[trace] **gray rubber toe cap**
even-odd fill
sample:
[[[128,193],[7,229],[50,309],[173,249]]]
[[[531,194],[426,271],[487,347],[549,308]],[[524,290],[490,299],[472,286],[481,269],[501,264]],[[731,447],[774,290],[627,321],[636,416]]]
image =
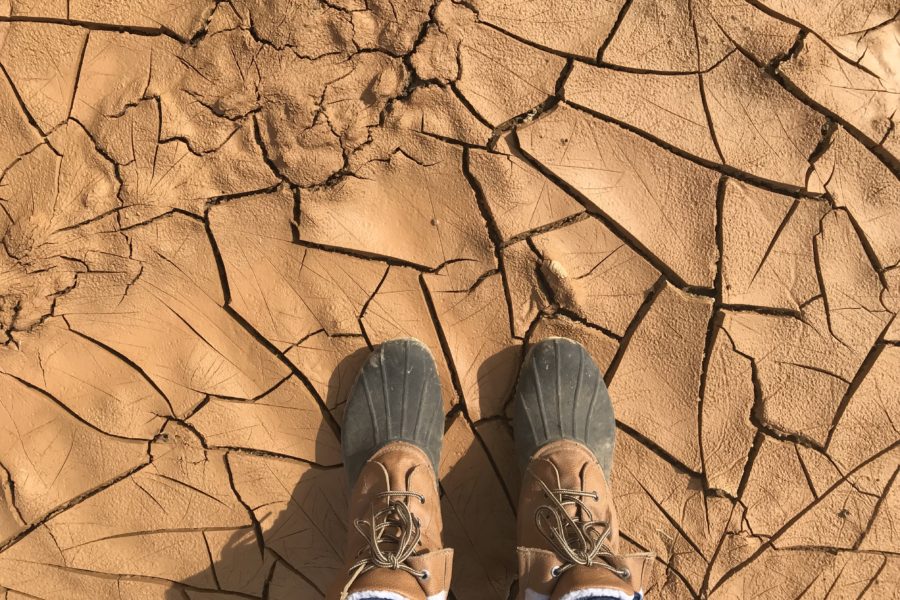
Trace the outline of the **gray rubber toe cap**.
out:
[[[443,432],[443,415],[440,384],[432,355],[425,345],[415,339],[398,339],[382,343],[370,356],[361,369],[348,397],[342,430],[342,446],[345,464],[352,487],[365,463],[378,449],[393,441],[406,441],[419,447],[428,455],[437,473]]]
[[[615,438],[615,423],[612,405],[601,372],[585,348],[573,340],[562,338],[549,338],[534,345],[526,357],[520,373],[516,391],[514,426],[519,465],[524,469],[532,455],[542,446],[560,439],[569,439],[582,443],[593,452],[608,479],[610,474]]]

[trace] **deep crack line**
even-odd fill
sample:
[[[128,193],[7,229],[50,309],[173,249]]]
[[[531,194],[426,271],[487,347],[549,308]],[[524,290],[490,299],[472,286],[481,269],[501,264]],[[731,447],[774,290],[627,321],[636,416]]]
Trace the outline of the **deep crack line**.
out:
[[[703,485],[705,490],[710,489],[707,473],[703,431],[703,424],[706,390],[712,354],[726,314],[721,310],[723,301],[723,270],[725,249],[723,224],[724,218],[724,203],[728,187],[728,179],[723,175],[717,184],[716,203],[715,237],[717,253],[716,270],[714,280],[714,296],[707,327],[698,388],[697,422],[698,442]],[[703,500],[708,513],[706,496],[704,493]]]
[[[15,85],[12,78],[1,60],[0,62],[0,71],[6,79],[9,86],[18,104],[20,109],[32,128],[36,131],[39,137],[55,152],[47,137],[50,132],[44,132],[35,119],[29,110],[25,102],[18,89]],[[0,18],[0,24],[4,20]]]
[[[76,506],[86,500],[98,494],[133,475],[152,464],[152,460],[148,460],[132,468],[116,477],[77,496],[58,506],[37,520],[28,525],[25,529],[15,535],[0,546],[0,555],[23,539],[39,527],[43,525],[58,515]]]
[[[839,478],[821,494],[819,498],[815,499],[791,518],[773,534],[755,551],[747,558],[727,571],[710,591],[712,593],[748,565],[758,558],[763,552],[772,547],[775,542],[791,527],[804,516],[817,506],[832,492],[839,486],[847,481],[860,470],[887,454],[900,447],[900,439],[889,446],[881,450]]]
[[[856,393],[874,366],[884,349],[884,345],[876,341],[863,360],[852,380],[848,382],[848,386],[835,411],[823,448],[827,451],[831,443],[834,433],[849,405],[852,401]],[[880,337],[883,337],[884,333],[883,331]],[[891,326],[889,321],[887,327]]]
[[[123,25],[75,19],[37,16],[15,15],[13,16],[0,16],[0,23],[27,23],[50,24],[78,27],[91,31],[106,31],[118,33],[126,33],[134,35],[147,37],[164,36],[172,39],[184,45],[190,41],[173,30],[161,25],[157,27],[150,27],[131,25]]]
[[[260,556],[264,556],[266,548],[265,540],[261,524],[253,510],[242,497],[237,488],[235,481],[233,470],[231,466],[229,452],[223,456],[223,463],[225,466],[229,484],[235,498],[245,509],[251,522]]]
[[[610,123],[639,136],[671,153],[709,169],[756,187],[794,197],[802,197],[814,199],[822,199],[822,194],[810,192],[803,187],[766,178],[744,171],[725,163],[716,162],[693,154],[678,147],[650,133],[621,120],[567,99],[566,104],[575,109],[597,119]]]
[[[608,34],[599,47],[596,55],[595,62],[598,66],[604,64],[603,57],[607,49],[612,42],[615,36],[625,19],[632,5],[634,0],[625,0],[622,5],[617,15],[613,25]]]
[[[522,148],[519,142],[517,130],[513,128],[510,140],[510,146],[523,160],[580,204],[590,216],[597,219],[608,229],[659,272],[670,282],[681,290],[690,287],[682,277],[659,257],[649,249],[623,226],[609,216],[574,186],[558,176],[540,161]]]
[[[864,530],[860,533],[859,537],[853,547],[853,551],[859,551],[860,546],[868,536],[883,507],[887,510],[884,504],[888,495],[890,494],[900,472],[900,466],[898,466],[885,485],[881,495],[876,502],[871,515]]]
[[[148,442],[151,438],[130,437],[105,431],[82,417],[54,395],[40,387],[21,377],[5,371],[0,371],[0,375],[6,376],[27,388],[37,393],[51,402],[77,421],[81,425],[85,426],[99,434],[126,442]]]
[[[494,127],[486,146],[490,151],[494,151],[501,137],[505,134],[516,129],[521,126],[539,119],[558,105],[562,101],[565,85],[574,67],[574,61],[570,58],[563,67],[556,81],[554,94],[548,97],[542,102]]]
[[[496,270],[489,270],[477,278],[469,288],[467,292],[471,292],[489,276],[496,273],[500,274],[507,310],[509,333],[511,337],[515,337],[515,329],[513,303],[503,252],[503,239],[482,186],[471,170],[471,149],[465,148],[462,155],[462,172],[475,198],[491,243],[494,256],[497,266]]]
[[[611,385],[620,364],[624,356],[628,349],[631,340],[654,304],[656,299],[666,287],[666,280],[664,276],[660,276],[656,283],[651,287],[640,306],[627,327],[621,338],[618,349],[604,375],[604,379],[607,386]]]
[[[880,142],[872,139],[849,121],[814,99],[779,69],[777,65],[773,66],[762,65],[751,54],[741,47],[737,46],[739,50],[750,60],[765,70],[768,75],[797,100],[812,110],[839,124],[853,137],[866,148],[896,177],[900,179],[900,160],[882,146]]]
[[[701,51],[698,31],[693,8],[693,0],[688,0],[688,8],[695,46],[696,58],[696,66],[699,92],[701,103],[707,123],[708,131],[716,151],[722,164],[727,164],[726,158],[723,152],[717,136],[713,118],[709,107],[709,103],[706,91],[704,74],[700,66]]]
[[[222,307],[231,318],[278,360],[301,381],[318,405],[324,420],[340,440],[340,427],[321,396],[316,389],[309,377],[304,373],[281,351],[274,344],[247,321],[232,305],[232,296],[224,260],[210,224],[208,207],[203,220],[211,251],[217,268],[224,300]]]

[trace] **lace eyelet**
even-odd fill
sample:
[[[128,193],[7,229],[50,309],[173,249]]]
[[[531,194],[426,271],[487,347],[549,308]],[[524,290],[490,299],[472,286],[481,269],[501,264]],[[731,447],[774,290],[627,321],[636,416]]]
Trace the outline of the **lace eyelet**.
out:
[[[550,574],[552,578],[556,578],[559,577],[560,573],[560,568],[559,566],[555,566],[550,570]]]
[[[619,573],[620,578],[624,580],[626,580],[630,578],[631,574],[629,569],[627,568],[623,568]]]
[[[424,581],[429,579],[430,575],[430,574],[428,570],[423,570],[422,574],[420,577],[420,579]]]

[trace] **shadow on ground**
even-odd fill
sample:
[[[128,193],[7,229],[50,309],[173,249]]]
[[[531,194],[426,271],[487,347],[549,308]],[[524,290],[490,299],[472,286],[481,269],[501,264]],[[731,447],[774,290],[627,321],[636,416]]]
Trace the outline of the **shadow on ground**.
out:
[[[343,467],[322,467],[282,457],[232,450],[224,454],[236,493],[253,518],[253,526],[234,530],[205,529],[202,533],[208,548],[210,567],[185,579],[166,593],[166,600],[202,600],[252,598],[272,600],[323,599],[343,570],[343,551],[347,535],[356,535],[351,523],[347,523],[347,487]],[[512,501],[494,477],[484,477],[485,470],[497,469],[459,409],[448,413],[440,479],[445,545],[463,550],[455,556],[452,599],[476,597],[487,587],[498,597],[509,597],[515,574],[515,533]],[[478,377],[490,375],[510,361],[522,357],[519,346],[504,349],[484,362]],[[370,351],[363,349],[346,356],[334,371],[333,383],[349,369],[356,370]],[[329,398],[329,403],[338,415],[346,398]],[[514,465],[510,445],[510,456],[497,458]],[[498,573],[496,564],[505,566]]]

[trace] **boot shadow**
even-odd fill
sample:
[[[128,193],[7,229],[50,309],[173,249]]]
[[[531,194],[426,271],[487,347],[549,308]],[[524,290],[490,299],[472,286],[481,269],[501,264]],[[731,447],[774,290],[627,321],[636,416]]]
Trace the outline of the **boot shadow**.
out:
[[[199,532],[209,557],[209,567],[183,579],[165,593],[165,600],[234,600],[254,597],[269,600],[321,600],[341,573],[347,528],[348,490],[344,466],[322,467],[299,460],[254,455],[245,451],[230,451],[227,458],[235,488],[255,519],[253,526],[226,530],[209,528]],[[339,362],[329,377],[326,403],[337,424],[342,420],[343,406],[359,367],[371,353],[366,347],[350,353]],[[320,433],[316,441],[316,454],[334,445],[329,429]]]
[[[319,467],[302,461],[260,456],[241,451],[228,457],[234,474],[237,461],[244,465],[234,485],[256,519],[255,526],[224,530],[209,528],[199,532],[209,556],[209,567],[185,578],[166,592],[165,600],[235,600],[252,597],[270,600],[322,600],[342,573],[345,538],[354,529],[347,521],[349,492],[343,467]],[[516,574],[515,545],[515,519],[512,502],[497,473],[516,467],[508,425],[504,425],[508,438],[492,448],[482,442],[469,422],[455,423],[463,417],[452,412],[447,422],[448,428],[462,427],[453,437],[462,441],[455,449],[445,442],[442,457],[441,501],[444,524],[444,544],[455,549],[453,586],[448,599],[475,598],[508,599]],[[485,360],[479,368],[479,394],[492,393],[504,398],[501,409],[511,395],[524,351],[518,346],[509,346]],[[341,360],[329,379],[329,388],[336,389],[326,402],[339,423],[343,405],[357,371],[370,350],[361,348]]]
[[[442,511],[444,522],[444,543],[455,552],[452,590],[457,598],[488,598],[492,600],[507,600],[512,592],[517,575],[515,507],[519,477],[508,411],[525,351],[522,345],[510,345],[490,356],[479,366],[477,376],[479,407],[485,418],[473,424],[461,414],[450,416],[447,420],[441,470]]]
[[[507,413],[514,390],[519,371],[526,352],[524,345],[517,344],[508,346],[490,356],[478,367],[477,376],[477,387],[480,411],[482,415],[493,417],[501,415],[509,417]]]
[[[249,478],[237,486],[255,519],[251,527],[220,529],[211,527],[199,532],[209,557],[209,567],[181,581],[165,593],[166,600],[224,600],[253,597],[271,600],[322,599],[343,567],[343,554],[346,531],[347,495],[344,467],[321,467],[286,459],[242,455],[240,460],[250,466],[243,469],[257,480]],[[246,493],[246,487],[255,485],[258,489],[251,494]]]

